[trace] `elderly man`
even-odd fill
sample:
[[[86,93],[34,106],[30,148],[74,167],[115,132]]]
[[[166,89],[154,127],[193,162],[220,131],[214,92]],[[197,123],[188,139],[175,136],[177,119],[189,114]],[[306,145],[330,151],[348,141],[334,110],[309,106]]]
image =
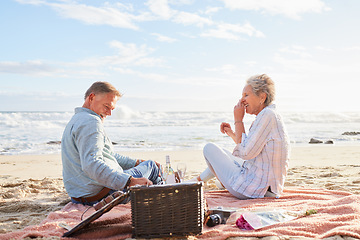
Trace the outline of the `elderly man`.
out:
[[[83,106],[75,109],[75,114],[67,125],[64,131],[61,144],[63,169],[63,179],[65,188],[73,203],[80,203],[88,205],[94,205],[103,198],[117,190],[121,190],[127,187],[137,185],[148,185],[157,184],[162,181],[161,176],[160,165],[152,160],[145,161],[137,159],[137,160],[114,153],[113,146],[104,129],[103,122],[111,113],[121,95],[117,89],[109,83],[105,82],[96,82],[85,92],[85,101]]]

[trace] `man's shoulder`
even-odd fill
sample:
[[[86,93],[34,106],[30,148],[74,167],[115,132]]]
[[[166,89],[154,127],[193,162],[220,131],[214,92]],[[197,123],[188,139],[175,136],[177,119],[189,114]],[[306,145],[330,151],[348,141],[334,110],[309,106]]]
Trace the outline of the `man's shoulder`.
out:
[[[92,121],[102,122],[99,116],[97,115],[92,111],[86,108],[76,108],[74,117],[81,119]]]
[[[101,119],[97,116],[87,111],[76,111],[75,114],[70,121],[71,124],[79,126],[84,125],[92,125],[97,126],[102,124]],[[78,110],[77,108],[76,110]]]

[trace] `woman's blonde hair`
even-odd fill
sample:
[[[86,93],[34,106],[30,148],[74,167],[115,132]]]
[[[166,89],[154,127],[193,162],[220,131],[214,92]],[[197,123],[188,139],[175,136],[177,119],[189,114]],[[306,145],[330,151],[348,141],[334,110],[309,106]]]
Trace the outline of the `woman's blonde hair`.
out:
[[[275,98],[275,85],[273,81],[270,77],[265,74],[260,74],[262,75],[256,75],[249,78],[246,82],[247,84],[251,86],[254,93],[258,96],[262,92],[266,94],[266,99],[264,103],[266,107],[267,106],[269,105],[273,102]]]

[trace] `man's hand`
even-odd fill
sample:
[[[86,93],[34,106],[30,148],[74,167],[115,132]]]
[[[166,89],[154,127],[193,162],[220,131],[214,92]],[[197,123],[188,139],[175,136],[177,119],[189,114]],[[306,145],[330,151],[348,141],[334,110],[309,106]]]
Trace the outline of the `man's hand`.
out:
[[[137,185],[153,185],[153,184],[149,179],[142,177],[143,178],[138,178],[132,177],[131,181],[130,182],[129,187]]]

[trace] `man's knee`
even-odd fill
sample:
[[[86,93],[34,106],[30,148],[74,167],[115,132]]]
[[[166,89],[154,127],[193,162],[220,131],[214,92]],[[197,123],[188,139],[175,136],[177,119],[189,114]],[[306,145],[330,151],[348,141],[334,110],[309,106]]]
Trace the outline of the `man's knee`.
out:
[[[157,165],[155,161],[151,160],[146,160],[148,161],[142,162],[146,164],[148,171],[148,175],[149,173],[148,179],[150,180],[155,184],[161,183],[162,179],[160,176],[160,171],[161,171]]]
[[[152,169],[157,168],[157,166],[155,162],[156,161],[151,160],[147,160],[141,163],[147,166]]]

